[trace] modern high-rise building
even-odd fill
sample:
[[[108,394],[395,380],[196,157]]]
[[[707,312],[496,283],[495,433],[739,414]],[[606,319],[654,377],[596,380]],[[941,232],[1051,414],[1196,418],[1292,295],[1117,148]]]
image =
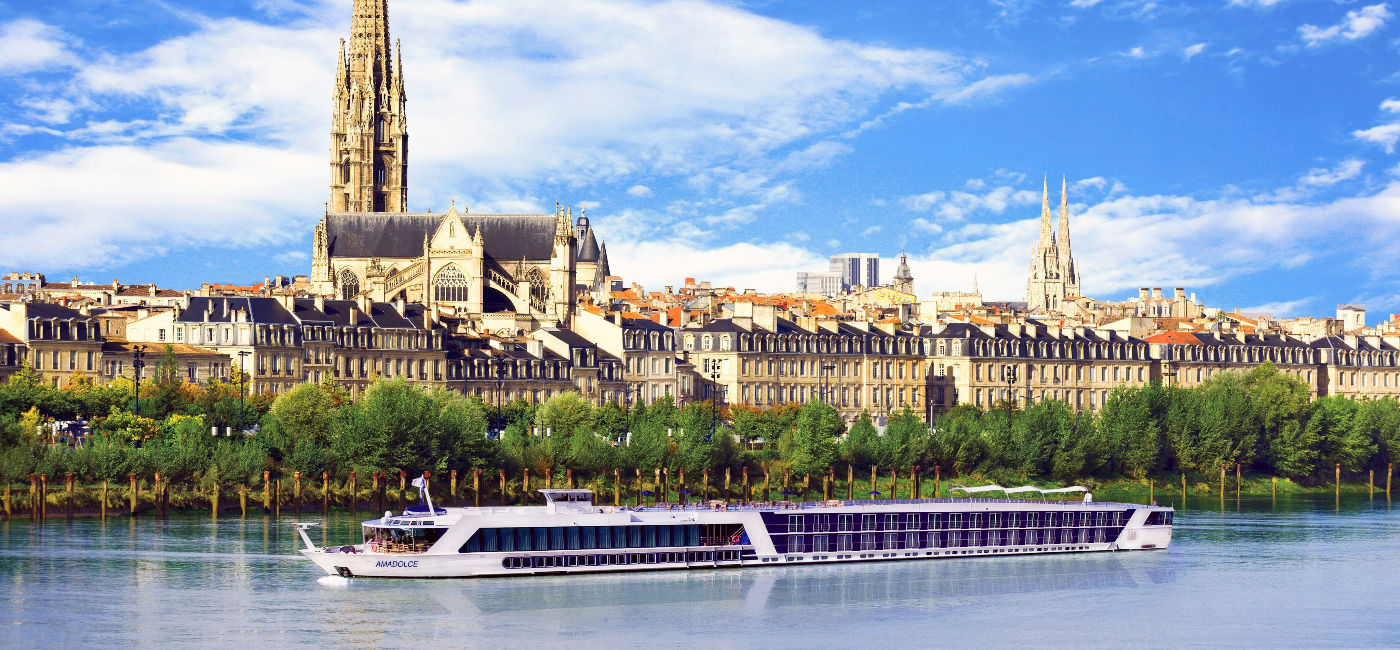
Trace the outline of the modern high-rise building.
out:
[[[880,286],[879,277],[879,255],[874,253],[847,253],[830,257],[830,272],[842,274],[843,284],[849,287],[861,286],[868,287],[875,287]]]
[[[830,296],[840,295],[844,290],[842,274],[831,272],[797,272],[796,292],[803,294],[818,294]]]

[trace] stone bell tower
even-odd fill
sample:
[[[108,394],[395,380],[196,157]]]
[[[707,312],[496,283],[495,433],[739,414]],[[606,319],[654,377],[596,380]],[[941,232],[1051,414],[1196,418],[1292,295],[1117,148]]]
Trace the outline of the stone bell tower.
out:
[[[390,40],[387,0],[354,0],[352,32],[348,50],[342,39],[332,97],[333,106],[330,159],[331,184],[329,212],[406,212],[408,139],[405,91],[398,45]]]

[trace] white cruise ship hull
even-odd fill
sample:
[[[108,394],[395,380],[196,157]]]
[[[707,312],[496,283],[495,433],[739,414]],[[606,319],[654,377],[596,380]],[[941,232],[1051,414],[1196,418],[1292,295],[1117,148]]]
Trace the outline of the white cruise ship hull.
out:
[[[950,499],[911,501],[833,502],[762,507],[619,508],[594,505],[589,501],[560,501],[552,494],[547,506],[440,509],[436,515],[408,513],[365,522],[365,544],[319,548],[308,542],[301,552],[329,574],[350,577],[449,578],[617,572],[904,560],[1166,549],[1171,543],[1173,509],[1135,504],[1027,501],[1014,499]]]

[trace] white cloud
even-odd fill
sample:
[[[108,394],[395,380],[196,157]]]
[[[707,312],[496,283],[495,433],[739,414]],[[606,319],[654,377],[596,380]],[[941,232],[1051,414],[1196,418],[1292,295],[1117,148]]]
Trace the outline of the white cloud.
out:
[[[1307,47],[1316,47],[1339,39],[1356,40],[1366,37],[1382,28],[1391,15],[1387,4],[1365,6],[1361,9],[1347,12],[1345,18],[1338,24],[1323,28],[1310,24],[1305,24],[1299,28],[1299,33]]]
[[[1027,190],[1019,190],[1006,184],[978,193],[959,191],[937,191],[905,197],[899,200],[901,206],[912,212],[931,212],[942,219],[950,221],[963,221],[973,214],[999,215],[1012,206],[1033,205],[1041,199],[1041,194]]]
[[[1247,7],[1270,8],[1283,3],[1287,0],[1229,0],[1228,6],[1235,7]]]
[[[1090,8],[1099,4],[1103,0],[1074,0],[1069,4],[1073,7],[1078,8]]]
[[[0,76],[62,66],[71,65],[76,59],[68,49],[72,39],[59,29],[31,19],[19,19],[0,25]]]
[[[1183,56],[1186,60],[1190,60],[1204,52],[1208,45],[1207,43],[1197,43],[1183,49]]]
[[[1268,314],[1277,318],[1293,317],[1301,314],[1302,310],[1314,302],[1315,298],[1310,297],[1287,301],[1279,301],[1241,308],[1242,312]]]
[[[1389,153],[1394,153],[1396,143],[1400,140],[1400,123],[1390,123],[1352,132],[1353,136],[1360,140],[1380,145]]]
[[[1358,177],[1364,165],[1363,161],[1356,159],[1351,159],[1342,162],[1330,169],[1313,169],[1300,178],[1300,182],[1305,185],[1320,187],[1331,186],[1343,181]]]
[[[1382,102],[1381,107],[1382,110],[1392,113],[1400,113],[1400,100],[1392,99],[1388,99]]]
[[[873,225],[864,229],[860,234],[864,237],[870,237],[874,235],[878,234],[883,231],[883,226],[877,225]]]
[[[1123,53],[1123,56],[1130,58],[1141,59],[1147,58],[1149,55],[1143,47],[1137,46]]]
[[[790,175],[828,163],[851,150],[838,136],[909,98],[927,98],[930,106],[966,103],[1030,81],[1023,74],[987,75],[984,63],[944,52],[826,38],[810,28],[759,16],[731,5],[688,1],[554,0],[417,0],[395,4],[394,36],[402,38],[415,171],[409,209],[444,208],[451,197],[474,207],[547,209],[556,197],[533,197],[541,186],[581,188],[614,183],[641,199],[666,179],[702,179],[659,215],[660,224],[694,233],[751,224],[769,206],[801,201]],[[2,235],[10,243],[41,239],[60,223],[82,228],[95,256],[69,256],[74,266],[136,259],[185,240],[239,247],[305,235],[325,200],[324,163],[334,54],[351,21],[346,0],[306,0],[293,5],[262,0],[259,9],[290,21],[279,25],[182,13],[192,30],[137,51],[75,57],[63,32],[31,20],[0,26],[0,74],[64,65],[75,69],[68,79],[14,88],[15,101],[28,112],[0,127],[5,135],[48,134],[65,138],[66,147],[45,156],[0,164],[0,187],[66,188],[83,178],[84,188],[49,194],[66,197],[63,213],[29,191],[0,193],[0,213],[33,215]],[[248,228],[212,227],[189,233],[189,217],[257,205]],[[150,206],[149,178],[190,183]],[[69,245],[59,237],[45,246],[9,247],[27,260],[43,260],[39,248],[55,254]],[[68,216],[76,199],[102,207],[103,218],[91,228],[82,216]],[[268,169],[256,174],[249,166],[262,156]]]

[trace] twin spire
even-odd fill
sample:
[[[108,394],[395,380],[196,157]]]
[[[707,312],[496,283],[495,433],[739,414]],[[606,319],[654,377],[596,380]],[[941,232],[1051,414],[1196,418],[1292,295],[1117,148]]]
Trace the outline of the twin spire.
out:
[[[1048,175],[1043,182],[1043,188],[1040,245],[1045,246],[1055,241],[1061,255],[1068,256],[1071,245],[1070,236],[1067,191],[1067,180],[1062,176],[1061,200],[1059,210],[1058,239],[1052,229],[1051,214],[1048,196]]]

